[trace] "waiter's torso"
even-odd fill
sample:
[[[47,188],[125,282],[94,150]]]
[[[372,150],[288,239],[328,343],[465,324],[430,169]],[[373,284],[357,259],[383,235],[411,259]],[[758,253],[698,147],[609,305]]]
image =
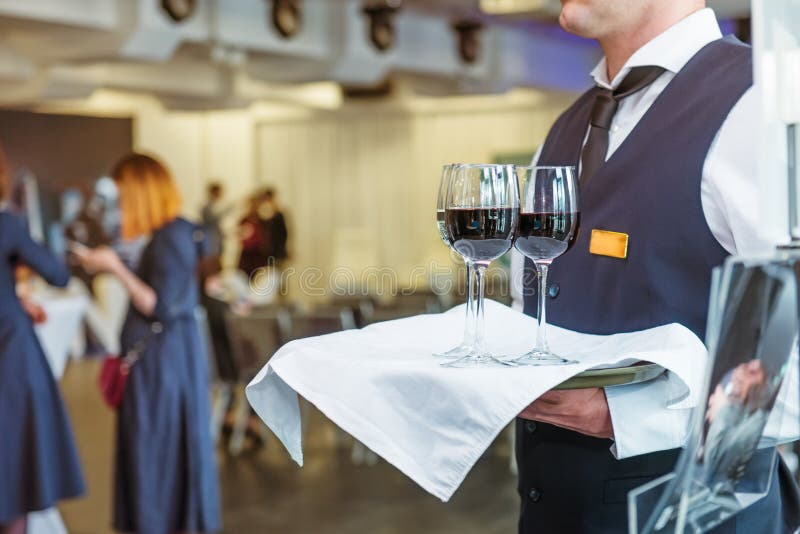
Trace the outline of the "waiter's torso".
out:
[[[581,230],[571,251],[555,261],[551,277],[547,321],[571,329],[600,335],[639,330],[673,322],[684,324],[703,339],[712,269],[721,264],[727,254],[711,232],[704,216],[700,193],[703,165],[716,136],[732,108],[752,84],[751,50],[734,39],[716,40],[700,50],[666,87],[627,138],[580,190]],[[577,165],[593,102],[594,90],[587,92],[561,116],[550,131],[539,158],[540,165]],[[628,234],[627,257],[623,259],[589,254],[592,229]],[[529,294],[525,302],[525,313],[536,314],[536,296]]]
[[[677,73],[619,147],[580,190],[581,229],[573,248],[553,263],[547,311],[549,323],[595,335],[640,330],[676,321],[704,338],[712,269],[722,263],[727,254],[708,227],[701,202],[701,182],[705,161],[719,130],[733,107],[752,84],[751,49],[730,37],[708,43]],[[517,454],[520,470],[519,492],[522,499],[521,532],[623,532],[627,531],[626,492],[671,470],[677,457],[676,449],[617,461],[610,452],[611,440],[593,438],[556,427],[519,420],[517,426]],[[538,165],[578,165],[596,92],[592,89],[577,100],[556,122],[543,145]],[[589,251],[593,229],[628,234],[628,249],[626,258],[592,255]],[[530,277],[526,277],[525,312],[535,316],[537,304]],[[533,268],[527,259],[526,269]]]

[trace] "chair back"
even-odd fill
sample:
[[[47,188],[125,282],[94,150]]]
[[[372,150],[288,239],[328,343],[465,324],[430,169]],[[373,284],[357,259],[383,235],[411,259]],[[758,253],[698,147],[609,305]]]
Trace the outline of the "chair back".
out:
[[[225,314],[225,323],[230,341],[232,354],[237,364],[240,381],[249,381],[269,360],[282,344],[282,338],[279,323],[279,318],[284,312],[283,308],[273,307],[256,308],[248,315],[239,315],[229,311]]]
[[[291,312],[284,311],[279,318],[279,327],[283,343],[298,339],[328,334],[357,327],[353,310],[347,307],[329,306],[318,306],[308,310],[295,310]]]

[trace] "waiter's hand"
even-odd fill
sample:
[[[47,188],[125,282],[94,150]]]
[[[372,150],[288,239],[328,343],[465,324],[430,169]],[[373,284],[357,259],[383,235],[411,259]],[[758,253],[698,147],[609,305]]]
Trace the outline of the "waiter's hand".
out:
[[[601,438],[613,438],[613,430],[609,409],[604,390],[599,388],[558,391],[549,391],[540,397],[519,414],[519,417],[551,424],[591,436]]]

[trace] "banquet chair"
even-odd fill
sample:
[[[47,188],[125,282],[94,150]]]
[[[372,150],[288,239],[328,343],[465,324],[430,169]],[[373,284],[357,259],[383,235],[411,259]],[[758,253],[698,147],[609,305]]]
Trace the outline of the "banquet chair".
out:
[[[360,328],[365,326],[363,311],[374,305],[374,300],[371,296],[365,295],[342,295],[340,296],[334,296],[331,300],[330,305],[341,308],[347,308],[353,311],[356,327]]]
[[[442,310],[442,305],[440,297],[432,291],[425,290],[407,294],[398,293],[387,306],[399,309],[420,310],[419,313],[440,313]]]
[[[361,304],[360,311],[363,326],[379,322],[404,318],[422,314],[441,313],[442,307],[439,298],[432,293],[417,293],[409,295],[397,295],[391,301],[377,303],[370,301],[365,301]]]
[[[282,344],[279,323],[279,318],[286,313],[281,307],[264,307],[255,309],[248,314],[242,315],[228,311],[225,316],[225,325],[230,341],[232,355],[236,363],[238,374],[237,391],[226,398],[217,399],[224,404],[218,404],[216,409],[221,410],[220,424],[231,398],[238,397],[234,419],[233,429],[229,445],[229,452],[233,455],[238,455],[243,447],[250,415],[250,407],[244,395],[245,386],[269,360]],[[265,428],[262,427],[262,438],[266,439]]]
[[[305,309],[299,308],[289,312],[285,310],[278,317],[280,336],[283,343],[303,338],[317,336],[357,328],[354,311],[350,308],[332,305],[323,305]]]
[[[440,313],[442,309],[441,297],[432,291],[424,290],[420,290],[412,293],[399,293],[387,300],[378,301],[375,305],[376,308],[384,308],[413,311],[415,316],[421,313]]]
[[[424,313],[426,312],[423,310],[416,310],[407,308],[389,307],[381,307],[377,308],[373,308],[363,315],[364,326],[380,322],[405,318]]]

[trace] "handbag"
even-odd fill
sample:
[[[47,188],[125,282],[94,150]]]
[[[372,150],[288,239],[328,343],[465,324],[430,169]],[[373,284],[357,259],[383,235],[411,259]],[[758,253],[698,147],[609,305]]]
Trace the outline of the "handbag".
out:
[[[106,358],[103,363],[98,379],[98,386],[104,402],[113,409],[119,409],[123,399],[126,385],[130,371],[145,350],[148,342],[163,331],[163,326],[161,322],[156,321],[150,324],[150,331],[133,345],[126,355]],[[197,248],[198,261],[205,256],[206,235],[200,231],[195,231],[192,237]]]
[[[118,409],[122,402],[126,385],[131,368],[140,358],[149,340],[163,331],[163,326],[158,321],[151,324],[150,332],[134,344],[132,348],[123,356],[109,357],[104,360],[98,379],[98,386],[104,402],[112,409]]]

